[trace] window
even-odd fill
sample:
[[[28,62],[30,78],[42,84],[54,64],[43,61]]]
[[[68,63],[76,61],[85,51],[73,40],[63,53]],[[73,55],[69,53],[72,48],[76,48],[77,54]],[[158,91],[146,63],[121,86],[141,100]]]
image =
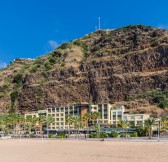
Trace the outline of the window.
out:
[[[104,114],[104,119],[107,119],[108,117],[108,115],[106,114]]]
[[[143,115],[142,114],[139,118],[139,119],[143,119]]]
[[[125,116],[124,115],[123,120],[127,120],[127,116]]]
[[[142,121],[137,121],[137,125],[142,125]]]
[[[135,122],[133,121],[128,122],[130,123],[130,126],[135,126]]]
[[[132,119],[135,119],[135,117],[133,116],[129,117]]]
[[[121,111],[117,111],[119,112],[116,114],[118,114],[117,118],[119,119],[117,120],[122,120],[122,112]]]
[[[116,120],[116,112],[113,112],[113,120]]]
[[[59,112],[59,108],[56,108],[56,111]]]
[[[102,105],[100,103],[98,106],[98,110],[101,114],[102,112]]]

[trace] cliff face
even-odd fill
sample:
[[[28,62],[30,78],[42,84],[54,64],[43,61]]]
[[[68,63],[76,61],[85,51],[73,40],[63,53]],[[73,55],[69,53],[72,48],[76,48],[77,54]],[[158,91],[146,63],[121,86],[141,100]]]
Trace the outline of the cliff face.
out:
[[[132,26],[110,31],[97,31],[96,33],[92,33],[80,39],[62,45],[51,53],[32,62],[22,73],[19,84],[16,82],[11,83],[17,92],[17,95],[13,103],[12,108],[16,111],[23,112],[42,109],[55,105],[63,105],[70,104],[75,102],[84,101],[91,103],[122,101],[147,91],[154,91],[159,90],[164,91],[168,89],[168,32],[163,30],[140,25],[138,26]],[[10,98],[6,98],[5,103],[11,103]],[[0,97],[0,104],[6,96],[5,95]],[[1,109],[6,107],[3,101],[4,105],[0,105]],[[18,71],[17,74],[22,72]]]

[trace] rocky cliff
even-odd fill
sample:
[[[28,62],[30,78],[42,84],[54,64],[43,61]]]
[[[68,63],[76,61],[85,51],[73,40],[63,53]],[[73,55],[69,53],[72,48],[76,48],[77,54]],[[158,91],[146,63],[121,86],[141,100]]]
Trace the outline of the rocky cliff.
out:
[[[20,63],[15,62],[4,70],[0,71],[0,107],[1,111],[15,111],[23,113],[29,111],[43,109],[55,105],[65,105],[83,101],[90,103],[110,102],[111,103],[126,101],[125,105],[131,110],[146,106],[151,107],[152,103],[151,98],[142,98],[136,97],[145,92],[153,91],[166,92],[168,88],[168,31],[141,25],[134,26],[129,26],[114,30],[103,30],[88,34],[82,38],[63,44],[49,54],[38,58],[34,61],[27,61]],[[129,104],[136,101],[136,104]],[[7,77],[3,77],[5,73]],[[163,100],[167,102],[167,99]]]

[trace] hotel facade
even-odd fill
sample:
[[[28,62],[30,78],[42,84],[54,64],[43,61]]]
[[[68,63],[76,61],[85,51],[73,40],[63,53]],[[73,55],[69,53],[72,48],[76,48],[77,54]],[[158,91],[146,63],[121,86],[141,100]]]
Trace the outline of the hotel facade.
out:
[[[49,108],[45,110],[39,110],[36,112],[25,114],[25,118],[27,118],[29,116],[35,117],[39,117],[41,115],[45,115],[46,117],[51,116],[54,120],[54,121],[50,126],[49,124],[49,129],[51,130],[68,129],[68,124],[67,126],[66,120],[67,116],[79,116],[83,117],[86,113],[91,112],[99,112],[100,114],[100,118],[95,122],[97,123],[98,121],[100,125],[106,125],[117,126],[118,121],[123,120],[128,121],[130,124],[130,126],[143,126],[144,120],[150,118],[150,115],[148,114],[131,114],[125,113],[125,107],[122,105],[116,106],[114,107],[110,104],[98,104],[90,105],[87,103],[82,103],[78,104],[70,106],[57,106]],[[75,127],[72,125],[69,127],[72,129]]]

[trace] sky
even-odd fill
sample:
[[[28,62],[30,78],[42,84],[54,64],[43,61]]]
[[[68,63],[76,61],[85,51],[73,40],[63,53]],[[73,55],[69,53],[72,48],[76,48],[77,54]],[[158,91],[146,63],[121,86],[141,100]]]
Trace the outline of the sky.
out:
[[[0,3],[0,68],[3,68],[16,58],[37,58],[37,57],[48,53],[62,43],[73,40],[95,31],[95,27],[98,26],[98,17],[101,17],[101,29],[113,29],[129,25],[141,24],[168,29],[168,12],[167,8],[168,4],[168,0],[1,0]]]

